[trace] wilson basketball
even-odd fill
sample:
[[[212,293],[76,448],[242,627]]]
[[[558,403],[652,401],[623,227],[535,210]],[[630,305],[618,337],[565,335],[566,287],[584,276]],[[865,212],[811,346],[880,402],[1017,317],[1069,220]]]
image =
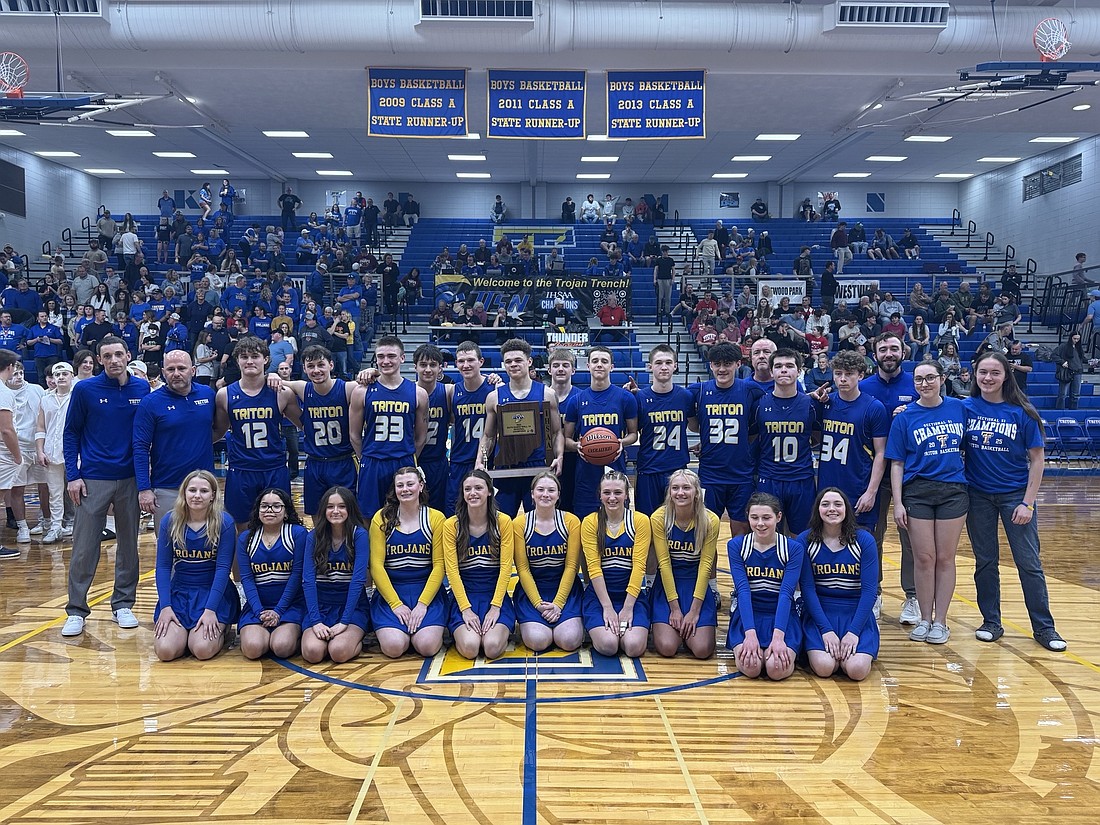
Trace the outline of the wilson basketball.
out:
[[[586,432],[579,440],[579,449],[589,463],[598,466],[604,466],[610,464],[619,453],[620,439],[613,431],[605,427],[596,427]]]

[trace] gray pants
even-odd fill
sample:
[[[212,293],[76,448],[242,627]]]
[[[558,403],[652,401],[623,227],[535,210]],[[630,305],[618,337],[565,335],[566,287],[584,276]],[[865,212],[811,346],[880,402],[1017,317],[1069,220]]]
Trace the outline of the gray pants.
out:
[[[153,491],[156,498],[156,506],[154,512],[154,530],[159,534],[160,525],[164,516],[171,512],[173,508],[178,495],[178,488],[155,488]]]
[[[883,482],[879,491],[879,516],[874,535],[878,548],[880,564],[880,586],[883,576],[883,541],[887,526],[892,520],[893,507],[890,480],[890,463],[888,460]],[[901,559],[900,580],[902,588],[907,598],[916,596],[913,552],[908,532],[899,528],[898,530],[901,547]]]
[[[673,282],[671,278],[667,280],[656,280],[657,304],[657,317],[659,321],[663,315],[670,315],[671,307],[671,298]]]
[[[109,508],[113,505],[117,539],[114,588],[111,599],[111,609],[132,608],[135,602],[139,571],[139,560],[137,548],[138,509],[136,479],[131,477],[117,481],[101,480],[85,480],[87,494],[76,509],[73,538],[73,547],[69,570],[67,615],[86,617],[90,614],[87,595],[95,576],[101,554],[101,539]]]

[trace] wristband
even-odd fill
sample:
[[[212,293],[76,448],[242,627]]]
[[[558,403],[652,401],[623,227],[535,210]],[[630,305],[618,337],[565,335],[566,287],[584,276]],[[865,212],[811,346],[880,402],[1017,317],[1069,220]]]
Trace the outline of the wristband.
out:
[[[1035,509],[1035,505],[1033,504],[1028,504],[1025,502],[1021,502],[1019,506],[1023,506],[1028,510],[1033,512]]]

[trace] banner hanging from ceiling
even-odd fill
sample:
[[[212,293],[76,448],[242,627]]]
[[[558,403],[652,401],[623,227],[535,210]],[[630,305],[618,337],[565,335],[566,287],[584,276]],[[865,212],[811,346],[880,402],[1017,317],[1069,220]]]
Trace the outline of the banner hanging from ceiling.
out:
[[[705,70],[669,70],[665,71],[608,71],[607,76],[607,134],[609,138],[652,139],[705,138]]]
[[[459,137],[467,135],[466,69],[379,68],[368,68],[368,135],[380,137],[421,138]]]
[[[547,71],[489,69],[488,74],[488,121],[487,136],[493,138],[528,139],[576,139],[585,137],[585,109],[586,71],[551,70]]]

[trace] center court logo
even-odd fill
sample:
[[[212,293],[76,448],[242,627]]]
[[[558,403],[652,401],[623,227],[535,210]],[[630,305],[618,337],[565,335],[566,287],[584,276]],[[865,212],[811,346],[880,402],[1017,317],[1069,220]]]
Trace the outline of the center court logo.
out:
[[[417,679],[417,684],[435,684],[481,682],[521,682],[535,678],[542,682],[646,682],[646,676],[639,661],[624,656],[608,657],[588,648],[570,652],[556,650],[537,655],[522,645],[511,646],[499,659],[489,660],[481,658],[472,661],[461,656],[452,648],[445,649],[424,664]]]

